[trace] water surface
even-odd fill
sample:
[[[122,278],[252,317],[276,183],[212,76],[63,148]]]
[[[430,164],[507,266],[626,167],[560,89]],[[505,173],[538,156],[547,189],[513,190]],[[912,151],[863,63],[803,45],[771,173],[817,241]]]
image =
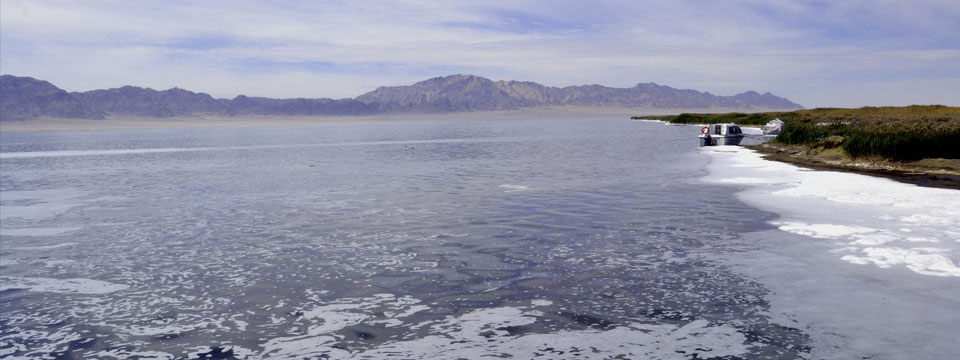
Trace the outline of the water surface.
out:
[[[612,119],[555,120],[532,119],[517,121],[438,121],[328,125],[305,127],[25,133],[2,134],[0,177],[2,283],[0,287],[0,356],[97,358],[162,357],[219,357],[444,358],[493,356],[523,358],[707,358],[724,356],[794,358],[810,349],[804,331],[768,318],[767,288],[730,268],[717,254],[734,255],[752,248],[739,234],[770,229],[774,215],[751,208],[734,198],[737,188],[701,182],[708,159],[696,149],[697,128]]]

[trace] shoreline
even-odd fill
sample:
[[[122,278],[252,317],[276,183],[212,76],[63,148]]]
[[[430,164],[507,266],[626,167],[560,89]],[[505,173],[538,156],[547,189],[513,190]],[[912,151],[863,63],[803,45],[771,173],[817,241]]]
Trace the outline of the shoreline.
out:
[[[764,160],[781,162],[817,170],[846,172],[887,178],[904,183],[927,187],[960,190],[960,159],[924,159],[912,162],[896,162],[884,160],[871,160],[856,161],[845,157],[839,148],[827,149],[820,147],[789,144],[781,144],[768,142],[764,144],[741,146],[759,152]],[[701,126],[706,124],[697,124],[675,123],[666,120],[650,119],[630,119],[634,121],[650,121],[659,122],[674,126]],[[737,125],[743,128],[760,128],[761,125]]]
[[[960,191],[915,186],[897,181],[845,171],[812,171],[796,165],[770,161],[760,152],[737,146],[702,147],[700,152],[711,158],[702,182],[733,187],[738,200],[754,208],[776,214],[766,222],[773,228],[742,234],[744,252],[726,252],[715,255],[769,291],[764,297],[772,322],[801,330],[810,338],[808,356],[812,358],[846,359],[861,358],[942,358],[956,352],[957,343],[952,338],[960,313],[951,310],[957,307],[960,291],[955,285],[960,276],[960,244],[952,240],[957,234],[952,227],[960,218],[960,213],[953,204],[960,200]]]
[[[905,183],[927,187],[960,190],[960,159],[927,159],[911,162],[894,162],[882,160],[871,161],[867,160],[856,161],[836,154],[836,152],[816,153],[815,148],[798,145],[790,145],[766,143],[744,147],[758,152],[766,160],[782,162],[817,170],[838,171],[883,177]]]

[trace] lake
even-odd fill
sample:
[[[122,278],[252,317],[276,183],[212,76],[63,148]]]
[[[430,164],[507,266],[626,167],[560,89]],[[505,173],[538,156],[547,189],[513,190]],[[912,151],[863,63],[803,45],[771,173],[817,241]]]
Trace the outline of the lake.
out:
[[[447,121],[365,122],[314,126],[75,132],[2,133],[0,155],[0,271],[0,357],[129,358],[478,358],[484,356],[524,358],[803,358],[828,343],[838,347],[827,354],[883,357],[885,350],[853,335],[831,343],[823,328],[789,316],[799,305],[783,308],[781,287],[792,274],[772,278],[770,273],[801,266],[802,253],[776,263],[771,244],[802,243],[818,262],[803,269],[843,274],[847,286],[893,278],[889,287],[863,291],[897,296],[905,283],[931,284],[921,289],[905,289],[947,312],[938,331],[956,329],[957,277],[923,275],[897,264],[891,269],[841,260],[826,248],[830,241],[796,231],[777,222],[784,215],[738,197],[752,182],[704,182],[717,155],[697,148],[697,127],[608,118],[493,120],[457,120],[455,114]],[[931,333],[932,340],[915,344],[952,344]],[[819,289],[814,281],[791,289]],[[799,277],[819,278],[809,271]]]

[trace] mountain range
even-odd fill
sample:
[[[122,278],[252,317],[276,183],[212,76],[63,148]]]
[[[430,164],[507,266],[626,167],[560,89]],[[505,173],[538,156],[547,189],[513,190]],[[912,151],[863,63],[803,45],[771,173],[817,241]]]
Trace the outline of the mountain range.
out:
[[[432,78],[407,86],[381,87],[352,99],[306,98],[280,99],[239,95],[232,99],[219,99],[206,94],[175,88],[161,91],[133,86],[82,92],[67,92],[46,81],[3,74],[0,78],[0,121],[26,120],[42,117],[97,119],[113,116],[167,117],[197,115],[359,115],[402,112],[436,113],[501,110],[548,106],[606,106],[632,108],[707,109],[720,108],[751,110],[796,110],[804,107],[773,94],[750,91],[731,96],[720,96],[694,90],[674,88],[653,83],[641,83],[629,88],[617,88],[595,85],[551,87],[532,82],[496,81],[473,75],[455,75]]]

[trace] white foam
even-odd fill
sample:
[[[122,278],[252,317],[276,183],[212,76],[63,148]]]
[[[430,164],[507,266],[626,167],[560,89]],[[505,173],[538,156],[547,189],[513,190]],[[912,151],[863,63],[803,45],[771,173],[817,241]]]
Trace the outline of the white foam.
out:
[[[41,260],[44,264],[44,266],[51,267],[59,266],[64,265],[69,265],[74,264],[77,262],[76,261],[68,259],[43,259]]]
[[[117,284],[98,280],[81,278],[65,279],[43,278],[11,277],[0,277],[0,291],[12,289],[24,289],[37,292],[47,292],[73,294],[84,294],[93,295],[106,294],[126,289],[130,286],[123,284]]]
[[[93,156],[106,155],[141,154],[160,153],[181,152],[200,151],[207,151],[217,149],[215,148],[149,148],[145,149],[119,149],[97,150],[75,150],[53,151],[17,152],[8,152],[0,153],[0,159],[42,158],[49,157]]]
[[[81,205],[76,199],[87,195],[87,193],[68,188],[64,189],[25,190],[5,191],[0,191],[0,220],[15,218],[30,220],[37,220],[51,218],[64,213],[74,207]],[[29,201],[34,203],[24,205],[15,202]]]
[[[410,339],[389,340],[373,348],[348,350],[333,347],[340,340],[336,332],[346,327],[362,323],[382,323],[378,321],[367,321],[373,317],[372,310],[385,306],[398,306],[387,298],[342,299],[304,313],[304,318],[321,320],[319,324],[309,326],[304,333],[294,336],[271,339],[264,345],[263,358],[299,358],[315,356],[327,356],[340,359],[379,358],[408,358],[425,359],[497,357],[532,358],[543,353],[549,358],[573,357],[587,359],[613,358],[620,356],[643,358],[675,358],[682,352],[689,356],[694,353],[703,358],[737,356],[748,352],[745,336],[732,326],[712,324],[705,320],[696,320],[683,325],[658,325],[635,323],[626,324],[609,329],[567,330],[550,333],[534,333],[523,335],[512,335],[506,328],[534,324],[544,313],[525,307],[503,307],[479,309],[463,314],[415,325],[410,328],[429,328],[429,335]],[[546,306],[552,303],[546,300],[534,300],[532,306]],[[411,304],[399,304],[400,309]]]
[[[199,323],[186,326],[176,324],[152,325],[143,325],[131,324],[121,330],[125,333],[137,336],[153,336],[167,334],[178,334],[187,332],[195,329],[207,327],[210,323],[204,323]]]
[[[67,200],[86,195],[86,193],[68,188],[63,188],[61,189],[20,190],[14,190],[0,191],[0,201],[4,202],[28,200],[55,201],[53,202]]]
[[[65,349],[68,343],[84,339],[82,335],[68,329],[69,325],[67,328],[43,329],[19,331],[16,335],[34,341],[14,342],[9,341],[7,337],[3,338],[0,342],[4,347],[0,349],[0,358],[7,359],[50,359],[54,357],[49,354]],[[10,355],[16,352],[26,353],[26,355]],[[20,330],[20,328],[15,326],[8,330]],[[10,334],[6,330],[5,333]]]
[[[0,236],[50,236],[64,234],[82,229],[82,227],[47,227],[43,228],[20,228],[0,229]]]
[[[549,300],[541,299],[536,299],[531,302],[533,306],[548,306],[553,304],[553,302]]]
[[[248,150],[290,148],[354,146],[401,145],[432,144],[459,143],[485,143],[519,141],[525,138],[499,137],[491,138],[455,138],[441,139],[407,140],[394,141],[393,140],[311,144],[260,145],[256,146],[197,147],[179,148],[155,148],[121,149],[68,150],[54,151],[10,152],[0,152],[0,159],[18,159],[60,157],[130,155],[165,153],[193,152],[239,150]]]
[[[764,160],[754,151],[739,147],[708,148],[700,150],[713,158],[705,182],[741,184],[748,188],[737,195],[741,200],[758,208],[780,214],[781,218],[771,223],[784,231],[820,239],[839,240],[834,250],[841,254],[837,258],[856,264],[872,265],[882,268],[904,267],[920,274],[936,276],[960,276],[960,241],[946,242],[937,240],[955,238],[952,227],[960,222],[960,191],[922,187],[877,177],[833,171],[813,171],[788,164]]]
[[[862,250],[862,255],[844,255],[842,259],[859,264],[873,264],[882,268],[888,268],[895,265],[904,265],[915,272],[927,275],[935,275],[952,274],[956,276],[956,264],[949,258],[943,255],[944,249],[934,248],[869,247]]]
[[[262,356],[273,358],[296,358],[328,356],[332,358],[346,358],[351,354],[344,350],[332,347],[340,339],[334,333],[346,327],[359,324],[372,319],[376,309],[381,309],[384,314],[388,312],[395,317],[404,317],[426,309],[425,305],[417,305],[420,301],[407,296],[398,298],[390,294],[376,294],[371,297],[356,299],[343,299],[302,312],[302,320],[312,322],[303,333],[290,336],[271,339],[262,345],[263,349]],[[389,322],[388,325],[398,325],[398,322]]]
[[[529,187],[525,185],[521,185],[503,184],[504,185],[499,185],[500,188],[507,189],[503,192],[514,192],[528,190]]]
[[[0,206],[0,219],[19,218],[30,220],[39,220],[54,217],[67,211],[74,207],[81,205],[76,203],[57,203],[55,204],[39,204],[28,206],[22,206],[6,205]]]
[[[67,243],[62,243],[50,245],[40,246],[16,247],[12,247],[8,249],[15,250],[19,250],[23,251],[24,250],[28,251],[45,250],[55,249],[57,248],[73,246],[78,243],[72,242],[65,242]]]
[[[836,238],[855,235],[877,232],[876,229],[854,226],[830,224],[810,224],[798,222],[782,222],[778,221],[772,223],[778,225],[781,230],[812,237],[824,239]]]
[[[129,359],[133,358],[140,359],[174,359],[175,357],[173,354],[156,351],[132,351],[125,347],[116,347],[100,351],[95,354],[97,358],[106,359]]]

